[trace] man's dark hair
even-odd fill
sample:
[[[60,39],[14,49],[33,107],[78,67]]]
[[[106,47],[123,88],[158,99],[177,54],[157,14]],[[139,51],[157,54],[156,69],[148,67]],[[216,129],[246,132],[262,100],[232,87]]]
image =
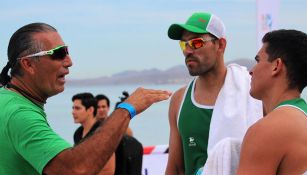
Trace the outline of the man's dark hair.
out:
[[[102,94],[97,94],[99,95],[95,95],[97,96],[95,97],[98,103],[100,100],[106,100],[108,108],[109,106],[110,108],[110,101],[108,97],[106,95]]]
[[[84,93],[79,93],[73,96],[72,98],[72,102],[76,100],[81,100],[81,104],[87,109],[89,109],[91,107],[95,108],[94,109],[94,117],[96,116],[97,110],[97,101],[93,95],[90,93],[86,92]]]
[[[289,83],[288,85],[290,89],[297,88],[301,93],[307,84],[307,34],[303,32],[295,30],[287,30],[283,29],[281,30],[276,30],[268,33],[263,37],[262,42],[267,44],[266,51],[269,57],[269,61],[273,61],[278,58],[281,58],[285,65],[287,69],[287,78]]]
[[[48,32],[57,32],[57,30],[53,27],[47,24],[43,23],[32,23],[22,27],[15,32],[10,39],[7,52],[8,60],[7,64],[6,65],[2,70],[0,76],[0,84],[5,85],[10,81],[11,77],[12,76],[17,75],[22,76],[23,74],[21,70],[20,69],[20,65],[18,60],[16,59],[27,55],[35,53],[45,49],[43,43],[40,41],[33,39],[33,35],[37,33]],[[9,71],[9,69],[11,69],[10,74],[11,76],[8,75]]]

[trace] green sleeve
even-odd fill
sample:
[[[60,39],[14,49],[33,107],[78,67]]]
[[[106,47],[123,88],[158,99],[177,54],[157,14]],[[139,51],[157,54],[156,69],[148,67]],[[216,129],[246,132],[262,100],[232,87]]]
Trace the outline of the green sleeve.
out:
[[[43,115],[37,111],[32,111],[28,109],[26,110],[20,110],[16,112],[14,116],[10,118],[8,125],[8,130],[11,141],[14,145],[14,149],[27,161],[36,169],[36,171],[42,174],[43,170],[47,163],[63,150],[71,147],[72,146],[51,129]]]

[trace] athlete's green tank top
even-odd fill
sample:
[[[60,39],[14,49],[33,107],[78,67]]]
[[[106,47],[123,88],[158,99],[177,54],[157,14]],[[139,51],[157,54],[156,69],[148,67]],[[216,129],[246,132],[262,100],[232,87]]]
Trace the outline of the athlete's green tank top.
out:
[[[190,85],[186,88],[188,88],[183,98],[184,100],[182,104],[181,109],[179,114],[178,123],[179,132],[182,140],[184,160],[185,172],[186,175],[192,175],[196,173],[199,168],[203,167],[207,159],[207,151],[209,132],[211,118],[213,110],[213,106],[204,106],[196,103],[194,99],[194,92],[195,80],[190,83]]]
[[[275,109],[283,106],[288,106],[293,107],[305,113],[306,116],[307,114],[307,105],[305,101],[303,100],[305,99],[300,98],[296,98],[294,99],[293,99],[282,102],[280,104],[279,103]]]

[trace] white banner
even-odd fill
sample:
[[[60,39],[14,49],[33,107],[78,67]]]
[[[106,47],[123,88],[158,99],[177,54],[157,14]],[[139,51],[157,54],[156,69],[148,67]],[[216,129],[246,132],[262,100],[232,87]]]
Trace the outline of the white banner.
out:
[[[258,49],[260,49],[262,45],[262,37],[268,32],[274,30],[278,28],[278,16],[280,4],[280,0],[257,0],[257,45]]]
[[[142,175],[164,175],[165,173],[168,158],[168,154],[151,154],[147,155],[144,155],[143,158]]]

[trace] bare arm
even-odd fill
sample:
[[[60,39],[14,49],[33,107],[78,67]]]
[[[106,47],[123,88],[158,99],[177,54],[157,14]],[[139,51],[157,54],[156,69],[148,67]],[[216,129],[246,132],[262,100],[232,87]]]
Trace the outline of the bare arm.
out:
[[[99,173],[99,175],[114,175],[115,171],[115,162],[116,162],[115,158],[115,154],[114,152],[106,164],[103,168]]]
[[[169,110],[169,117],[170,131],[169,150],[169,154],[167,166],[165,174],[168,175],[179,175],[184,174],[184,170],[183,153],[181,140],[179,132],[177,125],[177,115],[179,111],[180,105],[184,91],[184,88],[182,88],[173,95],[171,99]]]
[[[236,175],[257,175],[262,174],[269,175],[273,175],[277,174],[277,170],[280,163],[283,158],[284,154],[284,146],[288,141],[282,136],[285,131],[277,120],[272,120],[272,116],[268,115],[249,128],[244,138],[241,151],[240,158],[239,167]]]
[[[307,163],[306,154],[301,154],[307,151],[306,146],[307,141],[306,136],[306,125],[307,127],[306,117],[302,112],[292,107],[283,107],[275,110],[270,113],[251,127],[248,131],[244,139],[242,147],[239,168],[237,174],[240,175],[250,175],[263,174],[267,175],[284,174],[303,174],[306,170],[306,161]]]
[[[118,145],[120,140],[125,132],[128,126],[130,119],[129,113],[124,109],[116,109],[105,121],[103,127],[99,127],[93,135],[83,142],[72,148],[64,150],[51,160],[45,167],[43,172],[48,175],[59,174],[75,174],[73,175],[84,174],[89,175],[93,174],[97,174],[106,163]],[[153,103],[168,99],[171,93],[167,91],[153,90],[138,88],[126,101],[135,107],[138,114],[143,111],[153,104]]]

